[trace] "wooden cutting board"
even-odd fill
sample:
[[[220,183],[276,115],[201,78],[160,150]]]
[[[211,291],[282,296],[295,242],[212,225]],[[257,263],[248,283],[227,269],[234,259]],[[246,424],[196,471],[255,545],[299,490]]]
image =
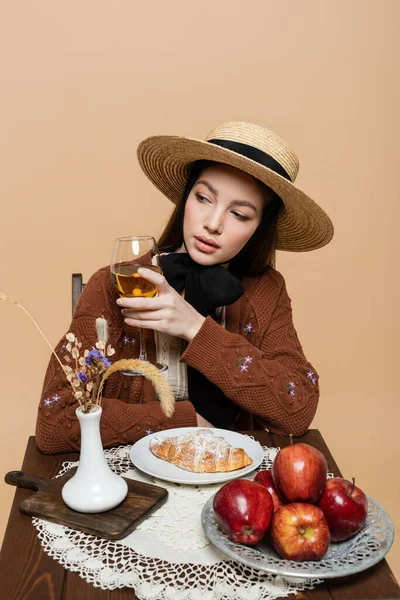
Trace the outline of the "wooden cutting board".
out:
[[[21,503],[20,508],[22,513],[63,525],[97,536],[112,540],[117,540],[126,536],[168,500],[168,491],[161,487],[125,478],[128,485],[128,494],[124,501],[112,510],[100,513],[80,513],[69,508],[64,502],[61,495],[61,490],[66,481],[74,474],[76,467],[64,475],[58,478],[46,479],[26,474],[20,471],[8,472],[5,476],[5,482],[11,485],[36,490],[36,493],[28,497]]]

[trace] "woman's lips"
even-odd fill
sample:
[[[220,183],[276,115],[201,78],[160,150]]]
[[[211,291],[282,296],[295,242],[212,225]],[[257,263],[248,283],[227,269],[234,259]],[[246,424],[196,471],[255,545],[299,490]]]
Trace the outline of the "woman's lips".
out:
[[[215,252],[220,247],[214,242],[212,243],[216,245],[213,245],[205,241],[205,238],[200,237],[196,237],[194,238],[195,242],[195,245],[198,250],[207,254],[211,254]]]

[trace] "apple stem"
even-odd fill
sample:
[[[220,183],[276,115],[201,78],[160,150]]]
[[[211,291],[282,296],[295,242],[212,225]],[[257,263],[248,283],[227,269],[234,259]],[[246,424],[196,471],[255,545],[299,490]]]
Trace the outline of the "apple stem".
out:
[[[293,445],[293,434],[289,434],[290,442],[291,445]]]
[[[352,488],[350,494],[351,495],[352,495],[355,487],[355,479],[353,476],[352,481]]]

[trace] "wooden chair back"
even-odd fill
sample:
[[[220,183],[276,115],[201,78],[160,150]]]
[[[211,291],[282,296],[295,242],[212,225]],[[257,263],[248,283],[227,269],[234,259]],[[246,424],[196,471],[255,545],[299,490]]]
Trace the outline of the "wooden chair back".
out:
[[[81,274],[76,273],[72,274],[72,314],[74,313],[77,302],[85,286],[83,282],[82,274]]]

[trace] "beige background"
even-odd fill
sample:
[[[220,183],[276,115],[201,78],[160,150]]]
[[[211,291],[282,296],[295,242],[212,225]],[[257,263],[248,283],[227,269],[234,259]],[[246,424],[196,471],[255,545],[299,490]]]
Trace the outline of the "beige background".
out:
[[[55,345],[70,321],[70,275],[77,270],[87,279],[94,270],[108,263],[115,236],[160,233],[171,207],[140,172],[135,156],[137,143],[148,135],[164,133],[202,137],[218,123],[229,120],[245,120],[268,127],[288,141],[300,156],[299,186],[320,202],[335,222],[336,236],[327,248],[308,254],[278,254],[278,268],[284,273],[293,302],[296,325],[307,355],[321,375],[321,404],[313,425],[321,430],[345,476],[356,476],[359,486],[383,504],[399,530],[400,506],[398,423],[399,383],[398,255],[399,192],[398,187],[400,4],[397,0],[279,0],[218,0],[153,2],[95,0],[60,2],[38,0],[0,4],[0,132],[0,203],[0,289],[26,305]],[[37,405],[49,351],[25,315],[13,305],[0,305],[0,374],[1,378],[0,473],[20,467],[28,436],[34,432]],[[14,490],[0,483],[0,535],[4,530]],[[400,579],[400,543],[396,542],[387,559]]]

